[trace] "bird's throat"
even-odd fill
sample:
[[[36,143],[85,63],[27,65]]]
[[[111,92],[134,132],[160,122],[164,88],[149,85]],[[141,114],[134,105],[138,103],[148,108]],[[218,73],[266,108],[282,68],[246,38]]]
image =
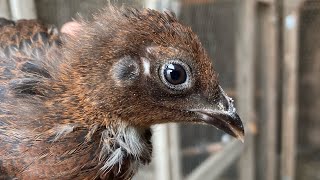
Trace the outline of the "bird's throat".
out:
[[[120,172],[129,172],[128,175],[132,173],[136,172],[140,165],[146,164],[150,162],[151,158],[152,151],[151,136],[151,129],[141,129],[122,123],[116,127],[106,127],[106,129],[101,132],[101,149],[99,157],[100,162],[102,166],[100,170],[103,172],[113,171],[115,167],[119,174],[123,174]]]

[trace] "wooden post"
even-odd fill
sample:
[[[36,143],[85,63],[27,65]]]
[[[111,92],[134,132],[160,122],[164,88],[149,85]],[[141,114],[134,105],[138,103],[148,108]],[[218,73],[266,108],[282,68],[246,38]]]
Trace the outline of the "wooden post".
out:
[[[10,18],[11,17],[10,12],[9,5],[7,0],[0,0],[0,17],[6,18]]]
[[[260,91],[261,97],[259,105],[261,110],[259,115],[259,135],[256,143],[258,144],[257,155],[257,164],[259,168],[257,172],[257,179],[264,180],[275,180],[277,177],[277,154],[276,156],[278,135],[277,126],[277,111],[278,107],[277,102],[278,86],[277,88],[278,70],[280,64],[278,60],[278,20],[277,5],[275,0],[262,1],[260,0],[258,6],[258,19],[259,17],[258,28],[259,30],[258,35],[259,51],[257,49],[259,66],[258,71],[260,79],[256,81]]]
[[[170,169],[170,162],[169,141],[169,125],[158,125],[153,128],[154,129],[153,138],[154,156],[155,156],[154,160],[155,172],[155,179],[158,180],[171,180]]]
[[[169,137],[170,151],[171,177],[174,180],[181,180],[182,178],[181,158],[180,137],[180,126],[177,124],[170,124],[169,127]]]
[[[180,165],[181,163],[180,154],[180,150],[179,133],[177,124],[170,124],[168,125],[157,125],[154,129],[154,136],[153,141],[155,160],[154,158],[155,172],[155,179],[160,180],[182,180],[181,173],[181,169]]]
[[[282,113],[282,145],[281,172],[281,180],[295,180],[296,152],[296,138],[297,130],[296,132],[297,116],[297,108],[298,104],[297,99],[297,85],[298,73],[297,69],[298,61],[298,41],[299,21],[298,23],[299,15],[299,11],[298,6],[301,2],[298,0],[283,0],[283,13],[284,18],[283,33],[283,48],[284,52],[283,57],[283,78]]]
[[[238,28],[236,36],[236,79],[237,101],[237,106],[239,114],[243,121],[247,124],[253,123],[255,118],[254,93],[254,87],[255,76],[254,71],[255,49],[255,34],[256,0],[243,0],[238,2],[239,11]],[[255,180],[255,162],[254,137],[251,133],[247,133],[245,140],[245,148],[243,153],[240,157],[239,166],[239,170],[240,180]],[[244,131],[250,131],[247,127]]]
[[[145,0],[144,6],[148,8],[160,10],[160,11],[167,10],[173,11],[177,16],[179,16],[181,3],[180,0]]]
[[[36,14],[36,10],[34,0],[26,0],[20,1],[22,0],[10,0],[10,6],[12,18],[13,20],[24,19],[36,19],[37,15]]]

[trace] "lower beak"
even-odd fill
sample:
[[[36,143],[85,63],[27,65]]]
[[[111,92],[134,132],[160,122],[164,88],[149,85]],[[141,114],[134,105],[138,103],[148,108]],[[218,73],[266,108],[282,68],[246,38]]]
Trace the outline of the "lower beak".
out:
[[[195,109],[191,110],[195,113],[199,115],[198,116],[199,120],[206,123],[214,126],[232,136],[242,141],[243,143],[244,139],[244,129],[243,124],[241,120],[234,107],[233,100],[225,94],[221,87],[220,88],[221,95],[212,103],[208,103],[211,105],[207,105],[207,108]]]
[[[198,111],[193,111],[200,115],[201,120],[206,123],[214,126],[228,134],[242,141],[243,143],[244,139],[244,128],[242,122],[240,118],[236,112],[220,111],[200,110],[196,110]]]

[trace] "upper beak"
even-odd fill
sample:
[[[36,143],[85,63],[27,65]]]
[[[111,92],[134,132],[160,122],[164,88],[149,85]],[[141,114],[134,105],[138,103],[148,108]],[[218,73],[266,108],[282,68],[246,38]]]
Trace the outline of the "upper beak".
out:
[[[193,109],[192,111],[199,115],[201,120],[206,123],[214,126],[232,136],[244,142],[244,129],[243,124],[241,120],[234,107],[233,100],[225,94],[223,90],[221,88],[221,95],[218,100],[217,100],[213,106],[214,108],[197,109]]]

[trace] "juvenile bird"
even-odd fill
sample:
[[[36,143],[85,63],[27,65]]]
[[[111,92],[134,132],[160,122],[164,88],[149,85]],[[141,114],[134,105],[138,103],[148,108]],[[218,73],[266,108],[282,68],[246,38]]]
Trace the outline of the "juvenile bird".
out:
[[[131,179],[139,166],[150,162],[152,150],[150,125],[172,122],[190,122],[210,124],[241,140],[244,136],[243,125],[233,105],[233,100],[226,95],[220,86],[210,59],[196,36],[189,27],[181,25],[172,13],[167,12],[161,13],[151,9],[139,10],[128,8],[118,8],[110,6],[93,17],[92,21],[78,20],[80,30],[73,35],[60,34],[56,28],[44,25],[34,20],[21,20],[16,22],[0,19],[0,179]]]

